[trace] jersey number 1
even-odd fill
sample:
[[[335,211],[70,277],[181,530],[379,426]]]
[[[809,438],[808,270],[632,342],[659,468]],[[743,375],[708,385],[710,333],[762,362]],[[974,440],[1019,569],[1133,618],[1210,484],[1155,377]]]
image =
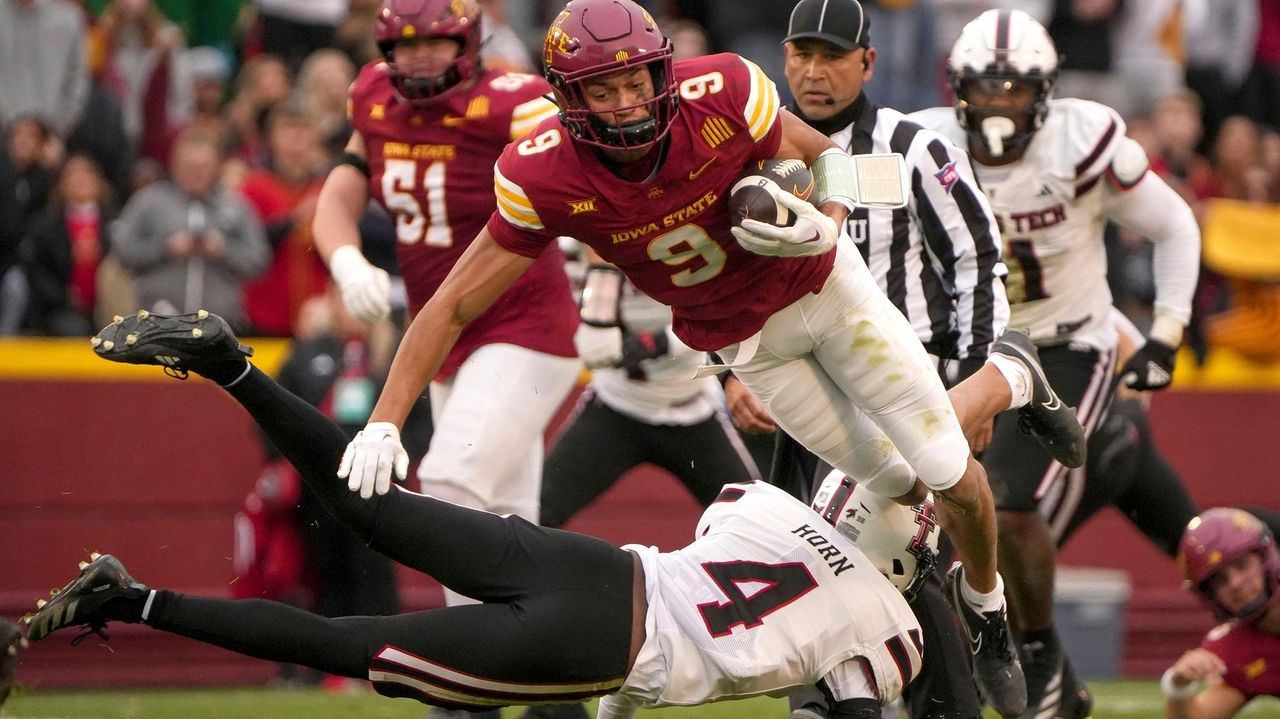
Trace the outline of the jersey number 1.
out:
[[[741,625],[748,629],[762,625],[764,617],[793,602],[819,585],[803,563],[770,564],[748,561],[703,563],[703,568],[727,598],[726,603],[708,602],[697,606],[711,636],[718,637],[729,635],[736,626]],[[743,590],[743,585],[762,585],[748,596]]]

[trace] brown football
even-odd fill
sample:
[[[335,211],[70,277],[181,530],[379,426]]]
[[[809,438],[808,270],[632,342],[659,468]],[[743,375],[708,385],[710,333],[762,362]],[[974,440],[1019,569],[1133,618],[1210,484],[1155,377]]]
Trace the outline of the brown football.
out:
[[[813,191],[814,182],[810,170],[802,160],[773,158],[751,164],[731,187],[728,200],[728,208],[732,225],[737,226],[745,219],[751,219],[779,226],[789,226],[795,223],[795,215],[775,200],[778,192],[788,192],[807,201]]]

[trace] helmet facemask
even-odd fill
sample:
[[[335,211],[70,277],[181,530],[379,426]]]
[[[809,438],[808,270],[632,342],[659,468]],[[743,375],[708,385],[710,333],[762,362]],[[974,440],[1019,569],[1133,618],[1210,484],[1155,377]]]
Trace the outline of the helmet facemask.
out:
[[[448,95],[461,88],[481,71],[480,49],[481,43],[481,12],[473,2],[445,2],[441,0],[428,0],[416,4],[404,1],[386,0],[379,15],[376,31],[377,44],[384,57],[391,81],[400,96],[416,106],[428,104]],[[395,59],[396,42],[415,39],[429,40],[438,39],[450,40],[458,45],[456,57],[439,73],[432,75],[413,74],[409,69],[399,67]]]
[[[989,72],[969,74],[962,72],[953,74],[951,82],[956,98],[957,117],[969,136],[985,147],[992,156],[997,158],[1024,150],[1046,118],[1054,78],[1038,73],[1027,75],[1012,73]],[[1011,102],[984,106],[983,100],[1000,95],[1026,97],[1028,102]]]
[[[574,138],[591,145],[608,149],[641,149],[659,142],[669,131],[677,106],[677,94],[673,79],[670,40],[660,50],[649,54],[658,56],[642,65],[638,62],[613,63],[603,69],[569,75],[563,75],[549,70],[547,76],[555,93],[562,123]],[[584,86],[592,80],[615,74],[638,66],[646,68],[652,81],[653,96],[642,102],[604,112],[590,110]],[[612,113],[626,113],[637,108],[647,108],[649,117],[616,125],[603,118]]]

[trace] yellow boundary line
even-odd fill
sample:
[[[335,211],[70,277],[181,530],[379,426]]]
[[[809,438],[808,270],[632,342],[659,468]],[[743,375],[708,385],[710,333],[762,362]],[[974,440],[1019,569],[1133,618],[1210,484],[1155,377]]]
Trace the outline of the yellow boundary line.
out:
[[[102,361],[94,356],[87,340],[77,339],[0,338],[0,381],[160,381],[168,379],[154,367],[141,367]],[[1280,391],[1280,363],[1259,365],[1226,351],[1214,352],[1205,368],[1196,368],[1192,354],[1184,350],[1180,355],[1175,374],[1174,390]],[[255,348],[254,364],[269,374],[276,373],[286,357],[290,344],[288,339],[251,338],[244,341]]]

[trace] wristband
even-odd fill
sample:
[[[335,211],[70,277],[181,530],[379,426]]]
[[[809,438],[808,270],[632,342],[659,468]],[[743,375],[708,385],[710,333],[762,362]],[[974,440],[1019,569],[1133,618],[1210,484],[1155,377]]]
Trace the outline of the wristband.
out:
[[[581,297],[580,318],[583,323],[598,327],[615,327],[620,325],[620,305],[625,278],[622,272],[613,266],[605,265],[593,265],[587,271],[584,281]]]
[[[1176,686],[1173,681],[1174,671],[1172,666],[1163,673],[1160,682],[1160,687],[1165,697],[1171,700],[1179,701],[1191,698],[1199,692],[1203,686],[1203,682],[1193,682],[1181,687]]]
[[[815,185],[812,201],[815,206],[821,206],[824,202],[831,201],[841,204],[852,212],[857,206],[858,189],[852,158],[839,148],[829,148],[821,153],[811,167]]]

